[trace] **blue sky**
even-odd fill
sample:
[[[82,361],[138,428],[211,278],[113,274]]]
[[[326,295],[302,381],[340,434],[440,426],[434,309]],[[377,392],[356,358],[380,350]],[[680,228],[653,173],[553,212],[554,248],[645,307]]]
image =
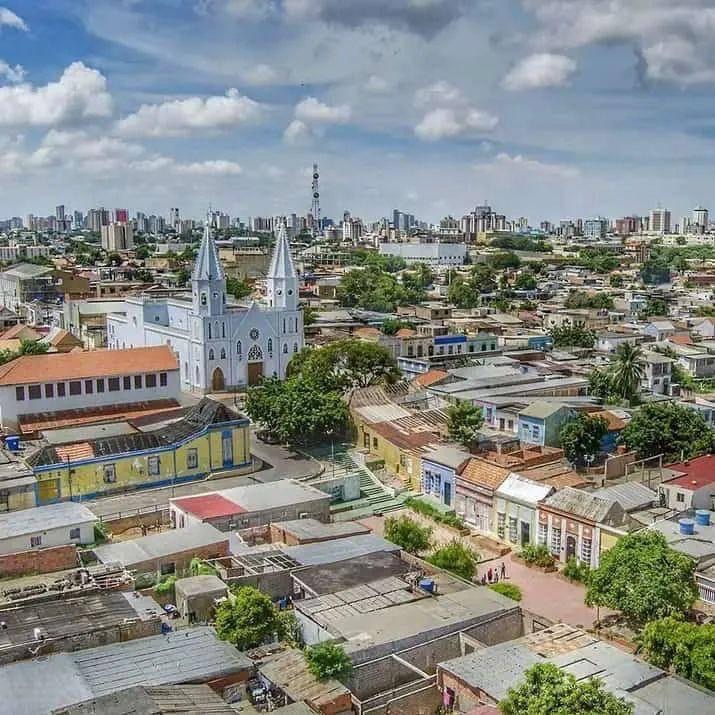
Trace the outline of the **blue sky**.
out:
[[[163,213],[177,204],[185,215],[200,216],[209,204],[238,216],[307,211],[310,205],[310,165],[320,163],[324,215],[339,216],[346,209],[369,220],[389,214],[394,206],[432,221],[448,213],[459,216],[485,200],[511,217],[527,216],[533,224],[544,219],[646,212],[660,203],[672,209],[676,218],[700,204],[710,207],[715,141],[715,0],[278,0],[4,0],[0,17],[0,216],[50,213],[57,202],[84,210],[93,204]]]

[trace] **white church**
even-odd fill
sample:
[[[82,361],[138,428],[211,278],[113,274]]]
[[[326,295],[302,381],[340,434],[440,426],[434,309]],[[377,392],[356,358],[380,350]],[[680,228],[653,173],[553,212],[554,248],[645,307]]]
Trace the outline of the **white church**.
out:
[[[263,375],[284,378],[289,361],[303,346],[303,313],[298,301],[298,279],[291,256],[285,227],[280,227],[267,278],[267,297],[264,303],[253,302],[249,305],[227,305],[225,277],[207,221],[191,280],[192,295],[163,298],[140,296],[125,298],[122,312],[107,315],[107,341],[110,349],[163,345],[169,345],[178,356],[183,391],[204,393],[217,392],[257,383]]]

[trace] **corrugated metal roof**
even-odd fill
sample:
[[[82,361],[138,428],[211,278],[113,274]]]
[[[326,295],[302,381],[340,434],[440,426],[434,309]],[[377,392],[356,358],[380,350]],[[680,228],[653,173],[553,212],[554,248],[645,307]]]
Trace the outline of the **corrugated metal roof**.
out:
[[[594,496],[609,500],[616,501],[626,511],[631,511],[637,509],[646,508],[654,503],[657,499],[657,493],[639,482],[629,482],[624,484],[618,484],[598,489],[593,492]]]
[[[615,503],[614,501],[601,498],[591,493],[569,487],[566,487],[544,500],[543,505],[577,517],[598,523],[607,518]]]
[[[538,502],[544,499],[553,491],[553,487],[533,481],[516,473],[511,472],[496,490],[496,495],[512,500],[534,505]]]

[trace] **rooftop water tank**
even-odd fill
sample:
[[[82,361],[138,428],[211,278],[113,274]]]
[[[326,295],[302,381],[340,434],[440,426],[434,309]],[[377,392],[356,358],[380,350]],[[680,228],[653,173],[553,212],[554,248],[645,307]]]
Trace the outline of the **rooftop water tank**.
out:
[[[17,452],[20,448],[20,436],[5,436],[5,445],[6,449],[12,452]]]
[[[685,535],[694,535],[694,527],[695,523],[693,519],[685,518],[679,519],[679,530],[680,534]]]
[[[695,521],[697,525],[702,526],[710,526],[710,512],[705,509],[698,509],[695,513]]]
[[[423,590],[429,593],[433,593],[435,588],[435,584],[433,579],[424,578],[419,581],[419,587]]]

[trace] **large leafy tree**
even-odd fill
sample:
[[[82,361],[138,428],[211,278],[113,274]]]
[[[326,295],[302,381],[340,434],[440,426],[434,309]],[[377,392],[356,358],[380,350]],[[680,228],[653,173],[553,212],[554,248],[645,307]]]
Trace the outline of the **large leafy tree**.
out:
[[[422,526],[413,520],[406,516],[388,517],[385,522],[384,534],[385,538],[399,546],[407,552],[415,554],[429,549],[430,545],[431,528]]]
[[[448,300],[460,309],[471,309],[481,304],[481,294],[493,292],[498,287],[495,278],[494,269],[483,263],[472,266],[468,279],[458,275],[452,275],[449,281]]]
[[[472,550],[465,546],[460,542],[456,540],[434,551],[427,559],[428,562],[438,567],[449,571],[466,580],[471,581],[476,571],[477,563],[477,555]]]
[[[648,403],[639,409],[621,433],[620,441],[631,450],[636,450],[642,458],[663,454],[670,458],[687,458],[707,452],[712,449],[715,439],[715,434],[702,415],[696,410],[672,402]]]
[[[478,439],[480,430],[483,425],[484,419],[482,408],[474,405],[466,401],[461,401],[451,406],[447,409],[447,425],[450,438],[468,448],[472,448]]]
[[[352,661],[341,645],[333,642],[324,642],[305,648],[304,655],[310,672],[319,680],[337,679],[344,680],[349,676],[352,670]]]
[[[655,530],[647,529],[623,537],[609,550],[602,555],[599,567],[590,573],[587,586],[586,601],[588,605],[604,606],[621,611],[628,621],[638,628],[651,620],[682,613],[691,607],[698,595],[694,577],[694,563],[692,559],[670,548],[662,534]]]
[[[632,401],[637,397],[640,389],[640,383],[644,373],[645,366],[642,349],[638,346],[627,343],[617,345],[612,372],[612,385],[615,393],[625,400]]]
[[[252,291],[252,287],[247,281],[234,277],[228,276],[226,279],[226,289],[228,294],[232,295],[239,300],[250,295]]]
[[[575,347],[592,348],[595,342],[595,333],[591,330],[578,326],[572,325],[569,321],[565,321],[561,326],[555,326],[551,328],[550,333],[555,348],[571,348]]]
[[[552,663],[538,663],[526,671],[524,683],[509,690],[507,696],[498,704],[502,715],[573,715],[632,715],[633,705],[607,691],[599,680],[592,679],[578,682],[571,673],[565,673]]]
[[[218,607],[216,613],[216,630],[219,637],[233,644],[240,650],[245,650],[257,647],[268,640],[274,635],[282,636],[282,622],[279,617],[279,613],[269,597],[253,587],[245,586],[237,589],[224,601]]]
[[[337,292],[337,296],[340,304],[346,307],[354,307],[381,312],[393,312],[398,306],[417,303],[423,300],[425,296],[424,289],[414,284],[400,284],[395,276],[375,266],[368,266],[362,270],[358,269],[348,271],[341,279]]]
[[[603,417],[592,417],[586,414],[580,414],[576,417],[562,426],[559,434],[561,446],[568,460],[576,464],[585,465],[587,456],[596,456],[599,452],[602,439],[607,434],[608,422]]]
[[[571,291],[565,302],[565,307],[571,309],[613,309],[613,298],[607,293],[593,293],[582,291]]]
[[[670,671],[689,679],[711,690],[715,690],[715,624],[699,625],[682,621],[672,616],[648,623],[645,627],[641,637],[642,654],[652,664],[665,670]]]

